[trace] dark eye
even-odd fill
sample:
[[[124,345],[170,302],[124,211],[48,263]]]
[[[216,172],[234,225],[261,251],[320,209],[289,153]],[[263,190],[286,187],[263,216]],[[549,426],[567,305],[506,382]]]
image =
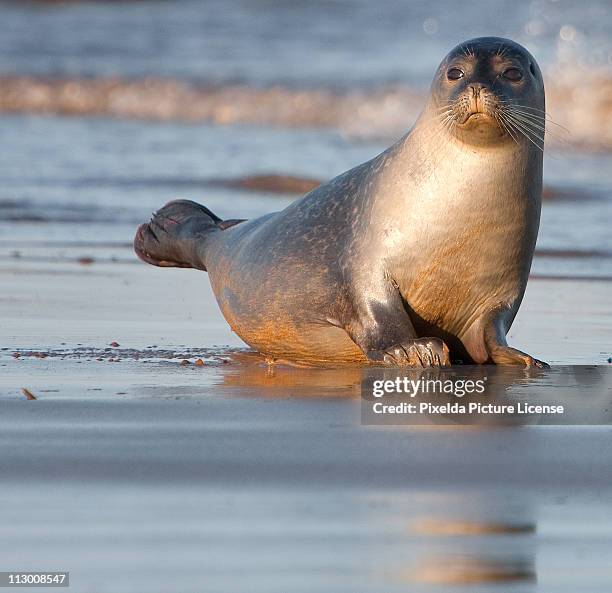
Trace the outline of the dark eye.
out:
[[[448,70],[447,74],[447,78],[450,80],[458,80],[464,77],[464,73],[461,69],[457,68],[452,68]]]
[[[519,69],[515,68],[507,68],[502,74],[503,77],[513,82],[516,82],[521,80],[523,76],[522,72]]]

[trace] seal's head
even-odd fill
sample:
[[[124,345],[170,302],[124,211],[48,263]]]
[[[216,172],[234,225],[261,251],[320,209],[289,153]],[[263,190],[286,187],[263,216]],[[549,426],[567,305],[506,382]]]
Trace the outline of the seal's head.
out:
[[[494,37],[483,37],[467,41],[454,48],[441,63],[432,84],[433,113],[449,132],[461,141],[471,144],[492,144],[508,142],[541,144],[544,134],[544,87],[541,72],[535,60],[525,48],[510,40]]]

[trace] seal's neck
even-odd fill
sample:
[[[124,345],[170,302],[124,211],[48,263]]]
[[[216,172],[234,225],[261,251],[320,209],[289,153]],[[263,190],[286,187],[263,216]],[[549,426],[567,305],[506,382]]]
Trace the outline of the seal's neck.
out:
[[[542,174],[542,151],[527,139],[515,139],[507,137],[495,142],[478,144],[466,143],[455,136],[442,122],[426,116],[421,116],[412,131],[401,139],[388,153],[385,171],[399,179],[409,192],[416,187],[422,188],[433,183],[440,189],[440,181],[445,180],[448,186],[454,188],[455,195],[460,188],[462,195],[469,195],[472,191],[478,193],[485,190],[497,195],[503,193],[508,195],[529,193],[531,198],[539,200]]]
[[[519,143],[500,143],[490,147],[467,145],[455,139],[443,128],[419,126],[395,145],[380,168],[378,197],[373,214],[376,229],[385,228],[379,239],[387,271],[418,318],[455,336],[461,336],[483,312],[505,302],[513,306],[519,302],[526,284],[539,225],[542,169],[542,153]]]

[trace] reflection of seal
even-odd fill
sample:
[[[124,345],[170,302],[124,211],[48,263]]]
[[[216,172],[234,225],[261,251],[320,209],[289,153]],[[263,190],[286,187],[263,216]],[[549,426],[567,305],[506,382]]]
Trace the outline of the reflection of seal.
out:
[[[544,365],[532,357],[507,346],[505,336],[515,316],[525,290],[539,224],[542,175],[542,142],[544,125],[544,88],[539,68],[528,52],[513,42],[497,38],[481,38],[459,45],[444,59],[435,76],[428,102],[414,129],[382,154],[317,188],[282,211],[249,221],[222,221],[205,208],[189,201],[172,201],[136,232],[135,250],[142,259],[152,264],[206,269],[224,316],[239,336],[268,357],[319,363],[375,361],[386,364],[447,365],[450,356],[479,363]]]

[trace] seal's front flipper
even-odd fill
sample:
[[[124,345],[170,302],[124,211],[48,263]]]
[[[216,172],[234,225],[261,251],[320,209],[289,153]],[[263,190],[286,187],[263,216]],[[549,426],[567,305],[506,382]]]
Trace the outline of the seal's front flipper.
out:
[[[134,248],[137,255],[145,262],[162,267],[179,267],[206,270],[205,259],[205,251],[206,241],[212,233],[219,232],[242,221],[223,221],[204,206],[188,200],[175,200],[167,204],[154,214],[150,222],[139,227],[134,240]]]
[[[368,352],[367,355],[370,360],[374,362],[380,362],[386,365],[393,366],[404,366],[427,367],[450,366],[450,359],[449,350],[445,343],[438,338],[418,338],[407,340],[384,350],[377,350]]]
[[[506,339],[507,328],[510,326],[509,319],[511,320],[509,312],[503,309],[490,312],[482,322],[484,342],[484,346],[488,357],[488,361],[498,365],[522,365],[526,367],[546,368],[550,368],[548,364],[531,356],[517,349],[508,346]]]
[[[354,297],[352,305],[355,317],[348,325],[349,334],[371,362],[392,366],[414,366],[419,367],[450,366],[449,349],[441,339],[433,337],[418,338],[398,288],[385,276],[378,284],[370,282],[367,299]]]

